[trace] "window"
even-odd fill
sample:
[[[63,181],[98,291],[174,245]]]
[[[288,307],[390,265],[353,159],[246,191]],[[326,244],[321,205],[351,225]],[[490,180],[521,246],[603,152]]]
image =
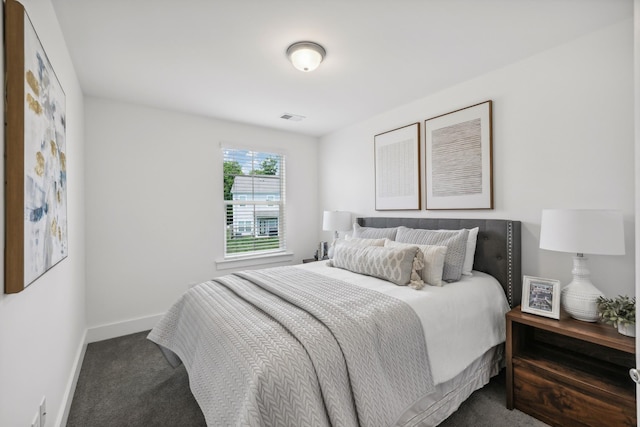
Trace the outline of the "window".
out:
[[[225,217],[225,258],[239,257],[282,252],[286,250],[285,239],[285,159],[283,154],[236,149],[223,148],[223,174]]]

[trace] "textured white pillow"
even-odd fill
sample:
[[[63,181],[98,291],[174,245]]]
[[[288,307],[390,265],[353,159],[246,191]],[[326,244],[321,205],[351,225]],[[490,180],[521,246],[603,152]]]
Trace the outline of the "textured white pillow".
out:
[[[377,246],[361,246],[337,245],[335,249],[334,258],[329,262],[329,266],[341,268],[357,273],[380,278],[401,286],[409,285],[413,288],[420,289],[425,285],[418,272],[423,268],[423,253],[414,245],[409,245],[404,248],[388,248]]]
[[[423,254],[424,267],[420,270],[418,272],[424,282],[433,286],[443,286],[442,276],[447,248],[446,246],[426,245],[419,245],[396,242],[386,239],[384,247],[400,248],[413,246],[417,246]]]
[[[336,239],[329,248],[328,255],[329,258],[333,258],[335,251],[335,247],[339,245],[362,246],[384,246],[385,239],[377,239],[357,238],[346,235],[344,239]]]
[[[339,242],[355,246],[384,246],[385,242],[388,239],[382,238],[362,238],[349,236],[345,236],[345,239]]]

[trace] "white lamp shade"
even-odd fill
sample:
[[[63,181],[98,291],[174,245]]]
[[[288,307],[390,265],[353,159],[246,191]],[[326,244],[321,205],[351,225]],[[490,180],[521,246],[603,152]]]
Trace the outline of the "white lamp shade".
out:
[[[350,229],[352,225],[351,220],[351,213],[344,211],[324,211],[323,216],[323,230],[328,231],[346,231]]]
[[[287,50],[287,54],[294,67],[303,72],[309,72],[315,70],[323,60],[326,52],[322,46],[312,42],[298,42],[290,46]]]
[[[567,252],[578,254],[619,255],[625,255],[624,234],[622,213],[617,210],[560,209],[544,209],[542,213],[540,239],[540,248],[554,251]]]

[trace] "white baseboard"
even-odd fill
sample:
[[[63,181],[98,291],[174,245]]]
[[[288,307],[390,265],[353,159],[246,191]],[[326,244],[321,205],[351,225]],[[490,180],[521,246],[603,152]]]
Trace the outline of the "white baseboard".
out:
[[[164,313],[160,314],[133,319],[125,321],[102,325],[94,327],[88,328],[87,333],[86,342],[90,343],[118,337],[144,331],[152,329],[162,317]]]
[[[85,330],[81,343],[77,352],[72,370],[72,374],[69,379],[63,398],[61,410],[54,426],[61,427],[66,426],[71,406],[87,347],[89,343],[100,341],[152,329],[164,314],[159,314],[135,319],[92,327]]]
[[[62,410],[58,412],[58,417],[54,425],[60,427],[66,426],[77,383],[86,351],[87,345],[86,339],[87,337],[87,330],[85,330],[78,349],[72,369],[72,374],[69,379],[62,400]]]

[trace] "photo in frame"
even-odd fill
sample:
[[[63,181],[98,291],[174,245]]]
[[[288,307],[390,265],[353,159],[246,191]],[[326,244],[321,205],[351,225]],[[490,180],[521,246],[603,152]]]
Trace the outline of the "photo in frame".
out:
[[[492,100],[425,120],[426,210],[485,209],[493,209],[492,137]]]
[[[560,315],[560,281],[556,280],[529,276],[523,276],[523,286],[521,310],[525,312],[552,318],[559,319]]]
[[[23,6],[15,0],[6,0],[4,13],[6,73],[5,191],[5,227],[6,231],[5,266],[5,293],[20,292],[66,257],[68,252],[67,208],[66,129],[65,94],[34,28]]]
[[[382,133],[374,136],[375,196],[375,210],[421,210],[420,146],[420,123],[415,123],[403,127]]]

